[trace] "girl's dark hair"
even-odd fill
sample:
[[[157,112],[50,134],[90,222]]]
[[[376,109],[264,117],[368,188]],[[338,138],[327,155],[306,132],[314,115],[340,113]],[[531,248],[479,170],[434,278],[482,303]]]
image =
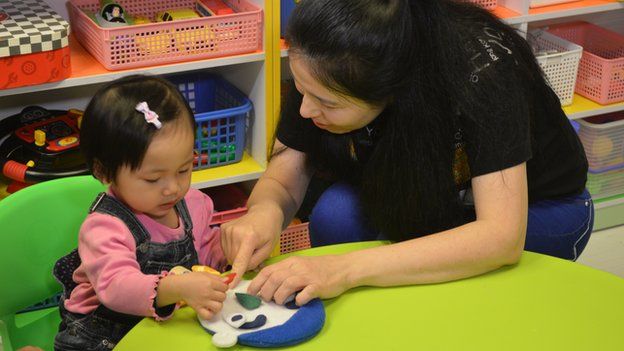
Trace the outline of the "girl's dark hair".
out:
[[[479,115],[485,113],[505,113],[505,95],[491,105],[483,97],[492,95],[470,81],[471,55],[466,44],[487,26],[503,34],[513,46],[521,76],[533,82],[544,79],[530,49],[523,38],[488,12],[470,4],[447,0],[301,0],[289,19],[286,38],[291,53],[299,55],[306,60],[313,75],[329,90],[378,106],[386,104],[386,108],[377,119],[383,126],[381,136],[368,161],[359,172],[359,187],[364,209],[372,225],[394,240],[404,240],[451,228],[466,221],[453,175],[455,125],[453,120],[458,111],[488,132],[489,126],[479,125]],[[338,135],[322,131],[320,140],[308,153],[308,161],[315,167],[326,166],[344,173],[353,172],[349,144],[352,136],[348,134]],[[490,87],[504,95],[508,84],[525,84],[503,77],[494,77]],[[286,101],[282,112],[299,116],[296,104]]]
[[[154,125],[146,122],[144,114],[134,109],[139,102],[145,101],[151,110],[157,113],[163,126],[181,118],[186,120],[190,128],[195,131],[194,113],[184,98],[174,85],[161,78],[142,75],[133,75],[118,79],[100,89],[90,101],[85,111],[81,126],[80,135],[81,149],[92,174],[114,180],[119,168],[125,165],[134,170],[140,167],[148,147],[154,135],[158,130]]]

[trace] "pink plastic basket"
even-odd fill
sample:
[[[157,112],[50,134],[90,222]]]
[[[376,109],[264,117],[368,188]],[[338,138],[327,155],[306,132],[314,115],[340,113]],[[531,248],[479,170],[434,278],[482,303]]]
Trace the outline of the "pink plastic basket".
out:
[[[497,7],[498,0],[465,0],[465,1],[476,4],[483,8],[488,9],[493,9]]]
[[[624,101],[624,36],[589,23],[579,21],[552,26],[548,31],[558,36],[582,46],[584,50],[580,63],[575,92],[601,104],[609,104]]]
[[[285,254],[291,252],[310,248],[311,246],[309,235],[308,223],[301,223],[303,224],[292,225],[286,228],[282,233],[280,237],[280,254]],[[214,214],[210,225],[219,225],[221,224],[237,218],[243,215],[248,211],[245,207],[231,210],[219,212]]]
[[[262,10],[247,0],[225,0],[235,10],[234,14],[164,22],[109,28],[100,27],[89,15],[98,12],[100,4],[98,0],[70,0],[69,4],[71,27],[76,37],[87,50],[108,70],[116,70],[225,56],[256,51],[262,49]],[[126,12],[134,16],[141,16],[154,19],[158,12],[194,7],[195,0],[170,0],[164,1],[142,0],[117,0]]]

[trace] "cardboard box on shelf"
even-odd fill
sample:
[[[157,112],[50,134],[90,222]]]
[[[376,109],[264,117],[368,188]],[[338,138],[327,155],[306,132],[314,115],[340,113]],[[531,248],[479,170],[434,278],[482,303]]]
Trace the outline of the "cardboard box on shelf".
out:
[[[71,75],[70,53],[68,44],[69,24],[55,12],[42,0],[0,0],[0,90],[63,80]]]

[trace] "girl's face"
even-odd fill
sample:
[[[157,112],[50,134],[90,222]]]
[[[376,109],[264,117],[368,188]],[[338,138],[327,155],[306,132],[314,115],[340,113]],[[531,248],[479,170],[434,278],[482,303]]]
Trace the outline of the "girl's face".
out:
[[[346,97],[335,93],[326,88],[313,76],[308,68],[308,64],[304,58],[297,54],[292,54],[289,59],[290,63],[290,67],[295,83],[297,89],[303,96],[300,112],[301,116],[305,118],[310,118],[316,126],[320,128],[336,134],[344,134],[363,127],[367,125],[377,117],[383,110],[384,106],[377,107],[351,97]]]
[[[184,119],[180,118],[175,121],[163,125],[161,129],[154,135],[139,168],[132,170],[127,166],[122,166],[119,170],[115,179],[110,186],[117,197],[135,211],[143,213],[162,224],[177,224],[177,215],[173,209],[174,205],[184,197],[190,186],[193,161],[193,155],[194,137],[193,132]]]

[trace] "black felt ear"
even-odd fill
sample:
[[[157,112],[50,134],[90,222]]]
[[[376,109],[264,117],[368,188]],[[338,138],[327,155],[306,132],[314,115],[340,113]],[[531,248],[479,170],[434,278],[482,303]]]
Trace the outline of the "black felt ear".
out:
[[[297,295],[303,290],[299,290],[292,295],[288,297],[287,298],[285,301],[284,306],[289,309],[299,309],[297,308],[301,307],[296,304],[296,299]]]

